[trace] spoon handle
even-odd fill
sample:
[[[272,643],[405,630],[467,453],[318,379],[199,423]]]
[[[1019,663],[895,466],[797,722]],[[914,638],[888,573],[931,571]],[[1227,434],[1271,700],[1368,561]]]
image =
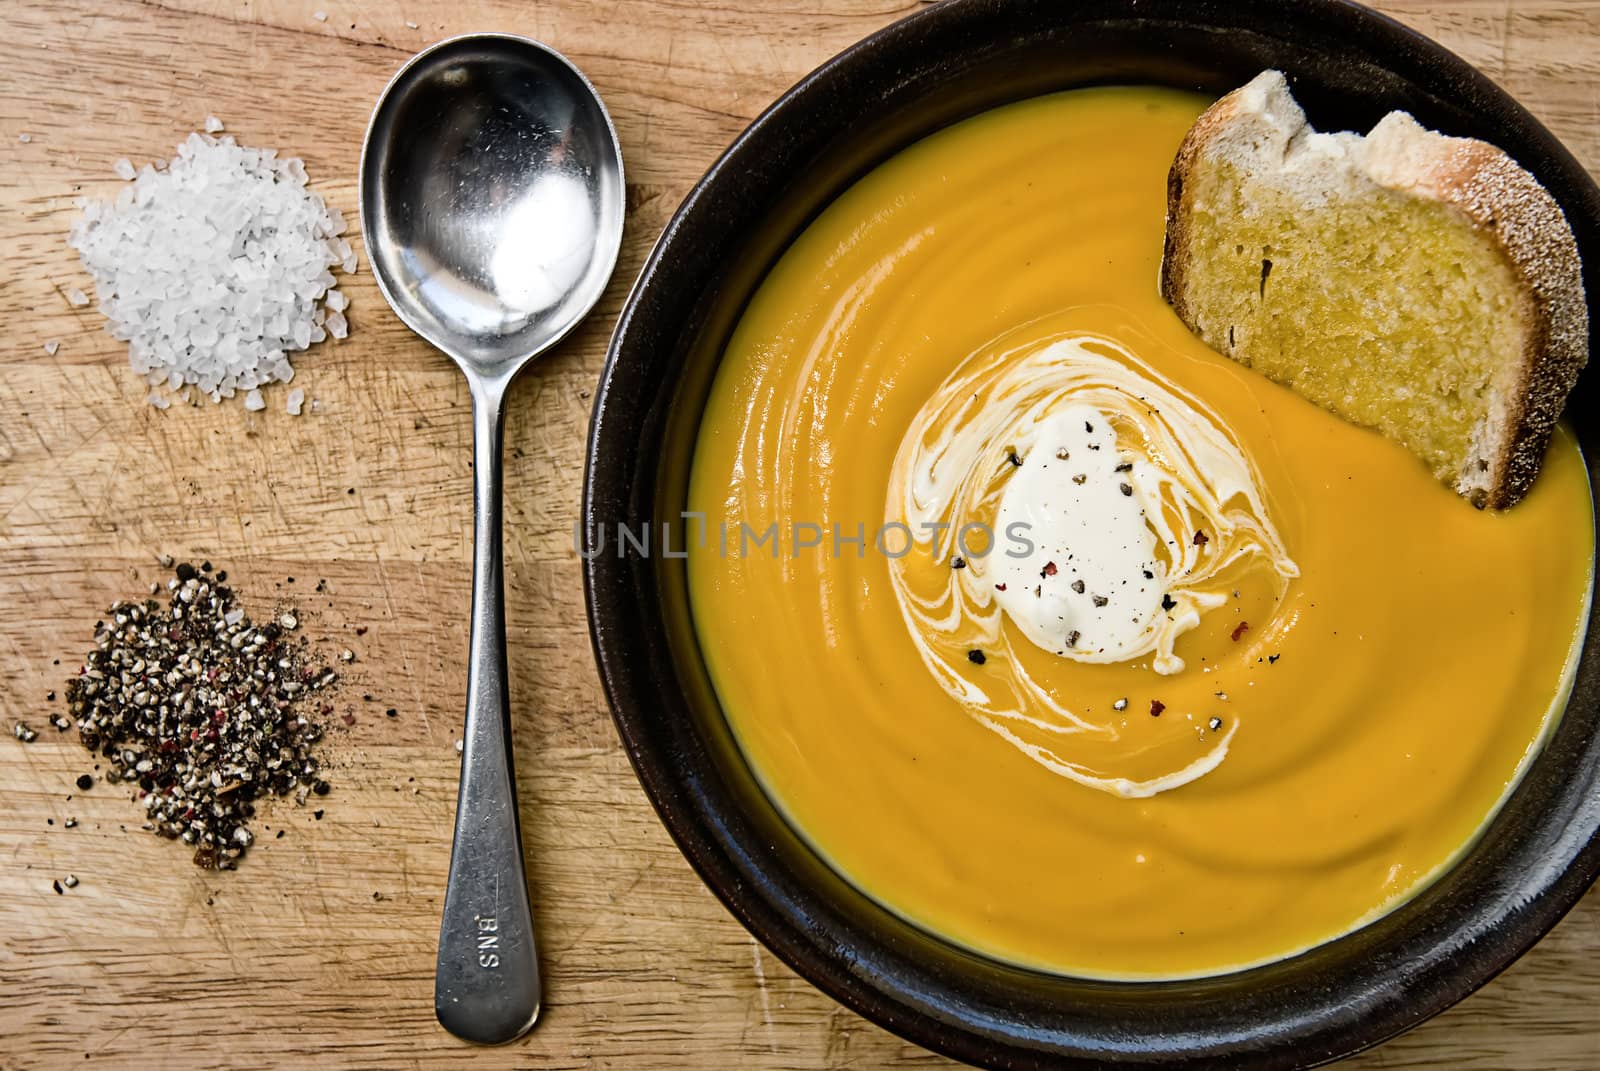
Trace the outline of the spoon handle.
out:
[[[510,734],[509,701],[506,663],[501,536],[501,448],[503,383],[473,381],[475,472],[475,545],[469,675],[463,753],[454,839],[440,933],[434,1006],[438,1020],[449,1032],[469,1041],[492,1044],[510,1041],[530,1029],[540,1011],[541,987],[534,932],[523,863]]]

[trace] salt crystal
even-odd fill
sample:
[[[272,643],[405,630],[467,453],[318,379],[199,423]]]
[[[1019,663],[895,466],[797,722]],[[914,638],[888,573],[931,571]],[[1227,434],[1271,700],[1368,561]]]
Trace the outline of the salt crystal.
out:
[[[347,321],[341,313],[335,312],[328,315],[325,322],[327,331],[336,339],[344,339],[348,333]]]
[[[246,395],[244,401],[244,406],[246,410],[253,411],[259,411],[265,408],[265,401],[259,389],[251,389]]]
[[[89,304],[89,300],[87,296],[81,289],[75,287],[66,290],[66,297],[70,305],[80,307]]]
[[[334,289],[327,292],[325,296],[325,303],[328,309],[335,312],[342,312],[348,307],[349,301],[341,291]]]
[[[414,30],[418,28],[418,24],[416,22],[407,20],[404,25],[409,29]]]
[[[305,394],[303,388],[295,388],[289,391],[286,401],[286,410],[289,415],[296,416],[301,415]]]
[[[23,133],[19,135],[19,142],[26,144],[32,141],[31,135],[27,133]]]
[[[168,399],[157,391],[153,390],[147,395],[147,403],[159,410],[165,410],[169,408],[170,404]]]
[[[313,19],[319,22],[324,22],[327,20],[328,16],[324,11],[317,11],[313,13]]]
[[[53,356],[57,353],[60,343],[55,339],[49,339],[44,342],[43,347],[48,356]]]
[[[300,159],[238,145],[231,136],[216,136],[221,122],[208,115],[205,134],[190,134],[167,164],[144,168],[112,201],[83,203],[83,215],[72,225],[69,240],[96,283],[110,334],[128,344],[130,366],[152,385],[176,391],[190,384],[216,401],[294,377],[287,353],[325,339],[324,316],[349,306],[344,295],[329,299],[338,282],[329,265],[354,269],[355,251],[339,235],[345,230],[342,215],[304,187],[305,171]],[[88,296],[76,290],[66,296],[75,305],[89,304]],[[120,160],[117,174],[132,177],[132,163]]]
[[[113,165],[115,173],[121,178],[125,180],[132,180],[135,176],[135,170],[130,161],[126,158],[121,158]]]

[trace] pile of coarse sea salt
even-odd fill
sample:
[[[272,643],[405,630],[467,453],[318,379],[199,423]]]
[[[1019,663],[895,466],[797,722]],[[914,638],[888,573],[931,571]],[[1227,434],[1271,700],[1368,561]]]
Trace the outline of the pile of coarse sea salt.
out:
[[[347,298],[335,287],[334,267],[352,274],[357,266],[341,213],[306,188],[307,175],[299,158],[279,159],[275,151],[241,147],[230,136],[213,137],[223,124],[208,116],[205,134],[192,133],[165,167],[146,166],[138,171],[126,159],[116,162],[117,175],[132,182],[111,201],[86,202],[69,238],[91,276],[111,335],[128,343],[131,366],[151,384],[150,403],[162,409],[170,404],[162,386],[188,400],[192,388],[218,401],[244,390],[246,409],[265,408],[259,386],[294,378],[289,356],[331,336],[345,338]],[[298,388],[289,393],[287,411],[297,415],[305,397]]]

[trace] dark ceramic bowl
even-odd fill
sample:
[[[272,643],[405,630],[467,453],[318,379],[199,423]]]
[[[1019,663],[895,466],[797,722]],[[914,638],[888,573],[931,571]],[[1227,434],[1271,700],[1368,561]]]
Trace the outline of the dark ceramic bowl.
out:
[[[738,919],[797,972],[862,1015],[923,1046],[981,1065],[1299,1068],[1330,1061],[1394,1036],[1467,996],[1529,948],[1572,906],[1600,873],[1600,631],[1591,626],[1570,705],[1545,749],[1474,849],[1429,890],[1371,926],[1286,961],[1212,979],[1151,983],[1091,982],[1018,969],[954,947],[890,914],[827,868],[784,822],[741,759],[709,682],[690,622],[683,560],[605,552],[585,564],[590,620],[599,665],[622,739],[648,795],[689,861]],[[596,401],[583,508],[591,532],[654,521],[679,528],[694,437],[720,351],[752,291],[795,234],[853,180],[914,140],[981,111],[1029,96],[1098,83],[1153,83],[1223,93],[1269,66],[1283,69],[1318,128],[1364,130],[1390,109],[1405,108],[1430,127],[1497,143],[1538,176],[1564,208],[1583,252],[1589,293],[1600,293],[1600,193],[1573,157],[1528,113],[1462,60],[1384,17],[1338,0],[1011,0],[949,0],[890,27],[820,67],[754,122],[693,190],[663,233],[619,319]],[[1568,410],[1591,459],[1598,456],[1590,376]]]

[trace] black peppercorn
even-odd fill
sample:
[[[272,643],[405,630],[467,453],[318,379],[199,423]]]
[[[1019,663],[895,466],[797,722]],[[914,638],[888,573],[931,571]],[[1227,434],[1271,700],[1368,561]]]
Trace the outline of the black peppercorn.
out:
[[[248,826],[261,794],[295,795],[300,803],[313,791],[324,795],[329,787],[314,775],[319,765],[313,752],[323,729],[307,714],[332,710],[312,696],[337,681],[334,672],[309,662],[309,643],[280,622],[255,625],[208,569],[184,563],[172,566],[180,583],[170,585],[166,608],[153,599],[115,604],[95,632],[95,646],[67,686],[66,698],[85,747],[105,757],[111,769],[100,776],[136,787],[149,832],[190,845],[196,866],[232,870],[255,839]],[[92,789],[96,778],[86,773],[75,779],[80,791]],[[278,621],[294,621],[292,610],[283,612]]]

